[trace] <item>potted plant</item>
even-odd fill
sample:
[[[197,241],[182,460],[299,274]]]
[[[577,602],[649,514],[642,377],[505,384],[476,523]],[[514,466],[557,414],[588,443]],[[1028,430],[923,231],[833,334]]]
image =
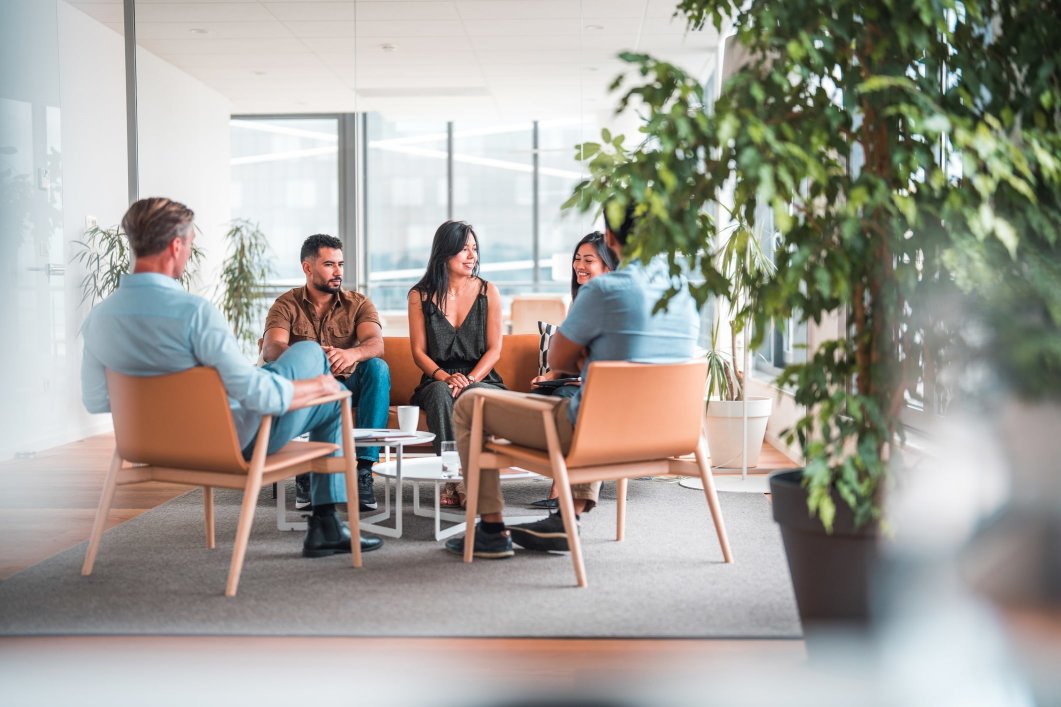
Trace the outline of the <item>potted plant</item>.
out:
[[[107,297],[118,288],[121,276],[132,271],[132,252],[120,224],[106,228],[94,226],[85,231],[84,240],[73,241],[75,251],[71,261],[81,264],[85,272],[80,284],[82,303],[87,302],[92,306]],[[204,252],[194,243],[188,263],[179,280],[187,289],[195,279],[203,261]]]
[[[226,256],[219,280],[216,301],[220,310],[232,326],[233,332],[247,354],[252,357],[257,355],[257,342],[262,333],[262,317],[267,308],[262,292],[273,272],[268,241],[258,224],[244,219],[235,219],[225,236]]]
[[[904,433],[901,413],[946,334],[928,296],[951,285],[947,256],[967,238],[1001,244],[1009,258],[1020,258],[1020,237],[1011,215],[1025,211],[1029,227],[1041,230],[1038,194],[1044,190],[1056,198],[1056,185],[1042,176],[1057,166],[1057,70],[1042,71],[1041,56],[1050,53],[1054,34],[1027,31],[1040,13],[1034,3],[997,4],[973,0],[947,10],[929,2],[856,4],[827,11],[805,3],[683,0],[677,8],[697,30],[710,21],[722,32],[731,17],[735,37],[751,60],[726,82],[710,113],[700,83],[671,65],[640,54],[622,55],[644,78],[619,101],[619,110],[636,105],[646,114],[642,131],[650,138],[639,152],[628,152],[610,135],[588,146],[590,178],[578,186],[570,202],[584,209],[599,201],[618,211],[632,201],[642,218],[633,235],[633,256],[648,259],[665,252],[676,275],[683,258],[704,280],[689,287],[699,302],[728,290],[723,273],[705,261],[714,251],[709,211],[734,177],[733,212],[752,224],[758,207],[770,208],[781,239],[773,274],[754,283],[753,346],[774,317],[806,321],[840,317],[842,335],[816,343],[805,362],[787,367],[779,378],[806,412],[788,433],[802,445],[806,467],[771,479],[775,517],[782,527],[801,614],[808,622],[825,617],[864,619],[868,612],[868,575],[878,539],[884,493],[902,460]],[[996,194],[1002,187],[1011,208],[999,211]],[[1023,91],[1037,81],[1043,91]]]
[[[719,268],[729,283],[729,297],[721,302],[729,312],[730,347],[728,351],[719,347],[719,335],[722,319],[718,317],[712,329],[709,349],[706,353],[708,364],[705,428],[712,464],[717,467],[746,469],[757,466],[772,407],[771,397],[746,395],[745,377],[749,364],[747,328],[748,317],[756,308],[753,296],[757,279],[771,275],[775,266],[764,253],[755,233],[738,221],[719,252]],[[743,366],[738,360],[738,336],[744,334]]]

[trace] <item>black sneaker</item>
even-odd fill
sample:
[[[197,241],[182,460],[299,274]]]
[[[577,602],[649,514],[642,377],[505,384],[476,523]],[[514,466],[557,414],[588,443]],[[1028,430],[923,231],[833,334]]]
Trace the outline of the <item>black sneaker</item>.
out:
[[[488,533],[482,529],[481,524],[477,524],[475,530],[475,546],[473,556],[488,559],[501,559],[512,557],[514,553],[511,534],[507,529],[499,533]],[[447,550],[463,557],[464,551],[465,537],[461,536],[447,541],[445,546]]]
[[[529,505],[534,508],[553,510],[559,509],[558,498],[547,498],[545,499],[541,499],[530,503]]]
[[[376,510],[378,507],[374,492],[374,483],[372,473],[370,469],[358,469],[358,482],[359,510],[363,512]]]
[[[310,474],[306,473],[295,476],[295,506],[296,510],[302,510],[311,507],[310,486]]]
[[[555,513],[539,521],[521,525],[510,526],[513,542],[528,550],[543,551],[568,552],[570,550],[562,517],[559,513]],[[576,525],[576,533],[581,532]]]
[[[308,519],[308,528],[303,547],[303,556],[312,558],[351,553],[351,534],[348,524],[342,521],[335,515],[321,517],[312,515]],[[379,549],[383,543],[381,538],[359,536],[361,552],[368,552]]]

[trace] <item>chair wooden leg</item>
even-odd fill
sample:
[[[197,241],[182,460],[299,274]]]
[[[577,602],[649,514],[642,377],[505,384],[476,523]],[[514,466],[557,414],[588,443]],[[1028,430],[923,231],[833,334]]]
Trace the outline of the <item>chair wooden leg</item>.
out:
[[[347,398],[341,402],[342,428],[342,443],[344,459],[344,471],[347,494],[348,521],[351,533],[352,557],[352,566],[359,569],[362,565],[362,555],[360,541],[359,508],[359,501],[356,464],[356,452],[352,432],[354,426],[351,409],[351,400]]]
[[[215,549],[215,521],[213,491],[212,487],[204,486],[203,491],[205,522],[205,528],[207,549]]]
[[[257,497],[261,488],[261,471],[260,464],[256,474],[252,471],[248,478],[244,493],[230,567],[225,593],[226,597],[234,597],[236,593],[248,543],[257,503]]]
[[[709,463],[705,440],[701,439],[697,447],[695,455],[708,505],[710,510],[725,562],[732,563],[733,559],[719,504],[717,493]]]
[[[116,449],[115,450],[105,479],[91,533],[89,543],[81,572],[84,577],[91,574],[106,522],[112,504],[117,482],[117,477],[123,462]]]
[[[584,588],[588,586],[586,576],[570,482],[565,461],[560,449],[559,439],[551,412],[543,412],[544,426],[551,464],[559,493],[559,504],[576,577],[577,586]]]
[[[226,597],[235,597],[257,504],[257,498],[262,486],[263,467],[267,452],[271,428],[272,417],[266,414],[261,422],[247,477],[230,567],[225,593]]]
[[[626,504],[628,478],[620,478],[617,483],[617,522],[616,541],[622,541],[625,536]]]
[[[468,563],[473,562],[477,507],[480,483],[480,462],[483,439],[483,421],[485,400],[481,397],[477,397],[474,401],[474,406],[470,438],[468,468],[464,470],[464,479],[467,488],[466,501],[466,520],[463,562]]]

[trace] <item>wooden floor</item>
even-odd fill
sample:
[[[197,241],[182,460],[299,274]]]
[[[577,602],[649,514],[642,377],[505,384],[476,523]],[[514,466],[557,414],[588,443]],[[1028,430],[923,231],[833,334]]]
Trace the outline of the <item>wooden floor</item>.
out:
[[[136,653],[141,646],[158,656],[162,650],[178,655],[197,656],[207,644],[216,648],[219,640],[239,653],[251,649],[265,651],[272,645],[279,654],[293,650],[304,654],[341,652],[354,655],[413,650],[435,655],[462,655],[489,672],[502,655],[515,674],[539,673],[570,682],[589,675],[636,675],[638,671],[687,670],[694,674],[699,660],[716,661],[721,657],[766,656],[770,661],[799,662],[806,658],[802,640],[616,640],[532,639],[355,639],[277,637],[272,639],[155,637],[37,638],[0,638],[0,656],[31,656],[37,652],[51,660],[66,654],[74,665],[84,655]],[[112,435],[100,435],[21,459],[0,463],[0,483],[8,491],[0,496],[0,581],[87,539],[113,446]],[[155,482],[119,487],[108,522],[108,528],[137,516],[187,491],[186,487]],[[767,474],[770,470],[791,466],[789,459],[767,445],[755,474]]]

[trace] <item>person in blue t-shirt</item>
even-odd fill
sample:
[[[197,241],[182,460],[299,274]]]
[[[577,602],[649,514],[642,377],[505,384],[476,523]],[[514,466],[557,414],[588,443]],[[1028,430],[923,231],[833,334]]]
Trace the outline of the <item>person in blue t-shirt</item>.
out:
[[[574,374],[584,373],[593,361],[626,361],[658,364],[692,359],[699,325],[695,304],[685,288],[670,301],[666,310],[654,314],[653,307],[672,283],[665,262],[657,259],[647,264],[632,262],[618,271],[599,276],[584,285],[562,325],[552,339],[548,353],[549,368]],[[478,501],[480,520],[475,529],[475,556],[496,559],[514,556],[513,542],[528,550],[569,551],[562,519],[557,512],[538,522],[506,528],[502,515],[504,505],[498,470],[482,470]],[[508,392],[492,395],[484,410],[484,435],[493,435],[523,446],[545,450],[547,445],[540,413],[505,404],[506,400],[534,394]],[[582,393],[581,386],[572,398],[560,398],[534,395],[535,400],[551,403],[563,454],[569,451]],[[471,420],[478,392],[472,391],[458,399],[454,409],[453,422],[463,469],[468,468]],[[629,206],[620,225],[606,221],[605,240],[621,262],[634,223],[633,206]],[[572,486],[576,517],[596,506],[600,482]],[[446,549],[463,556],[464,536],[447,541]]]

